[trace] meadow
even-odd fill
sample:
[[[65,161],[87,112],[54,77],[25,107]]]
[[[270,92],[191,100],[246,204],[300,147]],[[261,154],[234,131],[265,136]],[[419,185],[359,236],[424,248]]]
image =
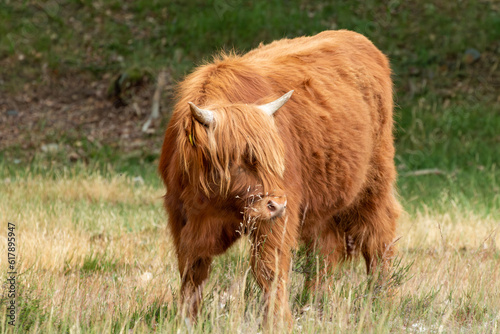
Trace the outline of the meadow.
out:
[[[166,69],[172,77],[171,85],[217,50],[234,48],[244,51],[273,39],[313,34],[326,29],[348,28],[366,35],[391,58],[395,81],[396,160],[399,196],[405,210],[399,221],[398,257],[394,264],[390,288],[380,288],[367,276],[361,259],[340,267],[323,293],[303,299],[302,253],[297,250],[289,288],[295,333],[500,333],[500,69],[500,6],[494,1],[422,1],[408,2],[371,0],[328,3],[321,1],[173,1],[67,1],[0,2],[0,117],[9,113],[19,96],[49,94],[41,88],[61,89],[58,83],[77,78],[84,83],[114,86],[116,75],[137,73],[143,85],[151,88],[160,69]],[[90,136],[87,128],[51,127],[50,121],[29,126],[0,118],[0,150],[0,333],[149,333],[188,333],[188,327],[178,315],[178,290],[180,282],[174,250],[166,227],[167,217],[162,206],[163,187],[156,172],[157,159],[172,100],[168,90],[162,101],[162,119],[147,135],[139,132],[143,123],[130,112],[134,101],[143,106],[132,88],[126,95],[129,105],[115,109],[131,119],[144,144],[131,150],[120,136]],[[190,331],[195,333],[260,332],[262,295],[249,269],[248,242],[244,238],[224,255],[215,259],[204,293],[204,302],[198,323]],[[13,223],[16,237],[16,327],[8,325],[8,222]],[[57,150],[41,149],[41,144],[58,143]],[[19,128],[18,137],[8,137],[11,125]],[[85,110],[71,109],[67,111],[85,116]],[[38,110],[36,97],[29,102]]]
[[[161,206],[162,188],[157,184],[145,184],[131,177],[88,171],[73,173],[69,171],[51,177],[29,174],[3,181],[0,203],[1,220],[15,223],[18,247],[18,313],[17,326],[14,330],[2,319],[2,332],[138,332],[186,332],[185,324],[177,316],[177,292],[180,282],[173,248],[165,228],[165,215]],[[458,196],[449,195],[438,205],[421,207],[401,217],[399,231],[399,258],[394,269],[397,286],[395,296],[386,297],[384,291],[377,293],[365,274],[363,263],[354,262],[339,269],[327,293],[304,304],[300,297],[304,278],[298,265],[294,265],[290,289],[296,332],[320,333],[343,332],[411,332],[462,332],[493,333],[498,331],[500,296],[498,213],[470,209]],[[210,278],[206,286],[203,310],[194,332],[258,332],[261,318],[261,294],[248,269],[248,242],[242,240],[225,255],[215,260]],[[2,227],[2,254],[6,253],[6,222]],[[6,272],[6,262],[2,261],[2,272]]]

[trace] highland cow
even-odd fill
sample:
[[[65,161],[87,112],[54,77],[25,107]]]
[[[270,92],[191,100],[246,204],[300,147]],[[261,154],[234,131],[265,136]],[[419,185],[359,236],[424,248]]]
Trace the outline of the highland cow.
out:
[[[352,31],[324,31],[316,36],[280,40],[257,48],[244,55],[223,54],[189,74],[178,88],[178,100],[166,131],[160,159],[159,170],[167,190],[164,201],[169,218],[168,223],[178,258],[183,304],[190,316],[196,315],[201,301],[202,282],[207,278],[213,257],[223,253],[245,233],[253,243],[250,261],[254,276],[263,290],[268,313],[279,314],[290,323],[291,316],[288,304],[287,287],[292,250],[302,241],[311,257],[318,253],[329,269],[319,272],[325,274],[337,264],[358,254],[364,256],[368,273],[379,267],[386,270],[395,251],[394,242],[397,217],[400,209],[393,190],[396,175],[394,161],[391,73],[387,58],[366,38]],[[318,278],[311,272],[305,281],[308,289]]]

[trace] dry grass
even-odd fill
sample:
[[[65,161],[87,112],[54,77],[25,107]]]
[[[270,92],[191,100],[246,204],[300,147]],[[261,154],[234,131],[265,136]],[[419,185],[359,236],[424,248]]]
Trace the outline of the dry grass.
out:
[[[104,177],[97,173],[81,173],[53,178],[34,176],[1,181],[0,212],[0,251],[1,257],[0,272],[6,273],[6,237],[8,221],[16,223],[18,265],[17,327],[13,328],[2,321],[0,332],[162,332],[187,332],[185,324],[177,315],[177,291],[179,284],[175,255],[167,232],[161,200],[163,189],[135,182],[131,178],[119,176]],[[478,212],[464,211],[450,200],[448,213],[442,214],[425,207],[401,218],[399,248],[402,262],[394,269],[396,279],[402,281],[394,296],[388,298],[387,289],[376,290],[364,274],[364,265],[360,262],[349,264],[337,272],[327,291],[305,305],[301,301],[303,275],[293,271],[290,289],[291,304],[295,319],[294,332],[320,333],[453,332],[495,333],[500,329],[500,254],[496,245],[500,243],[499,222],[496,217]],[[205,288],[204,309],[193,332],[258,332],[261,319],[261,294],[248,269],[247,242],[243,241],[215,261],[210,279]],[[7,301],[4,289],[2,296],[2,309]]]

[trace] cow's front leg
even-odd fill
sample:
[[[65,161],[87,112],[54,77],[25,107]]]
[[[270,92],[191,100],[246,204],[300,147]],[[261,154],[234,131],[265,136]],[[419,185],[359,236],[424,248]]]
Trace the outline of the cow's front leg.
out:
[[[182,309],[191,321],[195,320],[202,300],[202,286],[204,281],[208,278],[210,267],[213,257],[224,253],[240,236],[236,230],[237,224],[229,220],[213,219],[205,217],[191,217],[181,231],[177,248],[178,260],[178,264],[182,282],[181,285],[181,295]]]
[[[291,249],[294,247],[296,239],[296,232],[289,222],[287,216],[269,221],[263,221],[257,222],[255,228],[252,232],[251,237],[252,243],[251,264],[254,275],[257,281],[263,290],[265,299],[264,324],[270,325],[283,321],[290,328],[292,324],[292,319],[290,309],[288,303],[288,293],[287,289],[291,258]]]
[[[203,282],[207,279],[212,259],[211,257],[207,257],[189,258],[180,254],[178,255],[179,264],[179,269],[182,283],[180,293],[182,309],[187,318],[191,321],[195,321],[202,300],[203,286]]]

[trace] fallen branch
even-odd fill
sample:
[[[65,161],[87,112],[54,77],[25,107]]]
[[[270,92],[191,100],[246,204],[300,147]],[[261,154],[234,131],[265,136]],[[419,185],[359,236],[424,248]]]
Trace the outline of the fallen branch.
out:
[[[141,116],[142,115],[142,111],[137,102],[134,102],[133,104],[133,108],[135,111],[137,116]]]
[[[423,170],[418,170],[405,173],[403,176],[413,176],[432,175],[444,175],[445,173],[444,171],[437,169],[421,169]]]
[[[144,132],[148,132],[148,129],[154,119],[158,119],[160,115],[159,111],[160,105],[161,93],[166,83],[166,80],[167,74],[163,69],[159,74],[156,88],[155,92],[153,96],[152,109],[151,113],[144,125],[143,124],[142,131]]]

